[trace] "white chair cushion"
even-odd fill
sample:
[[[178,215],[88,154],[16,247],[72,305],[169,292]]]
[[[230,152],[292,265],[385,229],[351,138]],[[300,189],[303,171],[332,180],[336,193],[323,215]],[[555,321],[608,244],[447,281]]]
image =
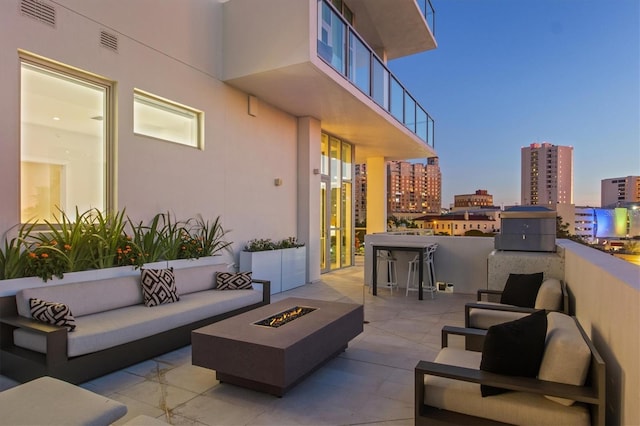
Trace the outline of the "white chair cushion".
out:
[[[122,417],[127,413],[127,407],[119,402],[55,378],[45,376],[4,391],[0,393],[0,412],[2,416],[0,423],[10,425],[105,425],[111,424]]]
[[[591,359],[591,351],[582,336],[573,318],[562,313],[556,312],[550,312],[547,316],[548,323],[545,351],[538,375],[538,379],[581,386],[585,383]],[[546,396],[551,400],[567,406],[573,404],[573,400],[555,397]]]
[[[544,309],[550,311],[561,311],[563,307],[563,299],[561,282],[557,279],[553,278],[548,278],[541,285],[537,295],[534,308],[539,309]]]
[[[481,329],[485,329],[485,330],[494,325],[516,320],[529,315],[529,313],[511,312],[488,309],[480,309],[472,308],[469,312],[469,327]],[[492,302],[487,302],[481,301],[475,303],[491,306],[491,305],[498,306],[513,306]]]
[[[425,394],[424,403],[431,406],[469,415],[480,417],[511,424],[528,425],[547,425],[551,426],[562,425],[590,425],[590,412],[583,404],[575,404],[569,407],[563,406],[547,399],[542,395],[523,392],[508,392],[503,394],[482,398],[480,390],[480,385],[473,383],[433,376],[425,376]],[[481,353],[452,348],[443,348],[436,358],[435,362],[471,368],[479,369],[481,358]]]

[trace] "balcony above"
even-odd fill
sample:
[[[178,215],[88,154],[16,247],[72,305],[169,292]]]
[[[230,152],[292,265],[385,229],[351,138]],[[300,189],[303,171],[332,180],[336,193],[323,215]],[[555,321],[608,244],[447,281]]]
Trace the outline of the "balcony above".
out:
[[[231,0],[224,4],[224,35],[222,81],[296,117],[311,116],[321,121],[323,130],[345,139],[356,146],[356,161],[363,161],[369,157],[384,157],[388,159],[408,159],[437,156],[433,147],[434,122],[427,112],[410,94],[362,38],[336,11],[328,2],[321,0],[280,0],[276,2],[256,2],[252,0]],[[411,0],[413,13],[420,19],[423,30],[427,25],[421,10],[415,0]],[[391,15],[395,11],[388,2],[383,2]]]
[[[388,60],[410,55],[434,49],[438,46],[434,34],[434,11],[429,0],[349,0],[348,6],[357,18],[355,24],[356,29],[363,39],[377,52],[384,49]]]

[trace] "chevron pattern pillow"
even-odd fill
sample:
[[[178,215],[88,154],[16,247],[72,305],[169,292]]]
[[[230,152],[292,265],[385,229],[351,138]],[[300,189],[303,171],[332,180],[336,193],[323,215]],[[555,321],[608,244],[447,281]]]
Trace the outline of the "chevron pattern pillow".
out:
[[[69,331],[73,331],[76,327],[74,318],[68,306],[61,303],[49,302],[34,298],[30,298],[29,301],[31,314],[33,318],[39,321],[59,326],[66,326]]]
[[[145,305],[151,307],[179,301],[173,268],[166,269],[141,269],[141,283]]]
[[[222,272],[217,272],[215,280],[215,290],[229,290],[252,289],[252,283],[251,272],[232,273]]]

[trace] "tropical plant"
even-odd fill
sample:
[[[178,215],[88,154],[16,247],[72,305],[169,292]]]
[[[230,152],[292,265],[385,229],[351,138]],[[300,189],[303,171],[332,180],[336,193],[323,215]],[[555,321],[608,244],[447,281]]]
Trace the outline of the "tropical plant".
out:
[[[10,240],[5,236],[4,249],[0,251],[0,280],[7,279],[18,278],[24,276],[27,262],[27,252],[24,248],[23,241],[24,243],[25,238],[32,230],[36,224],[34,223],[28,223],[21,225],[18,231],[18,235]]]
[[[231,246],[231,242],[225,240],[225,238],[229,231],[223,229],[220,218],[218,217],[211,223],[203,219],[201,215],[196,216],[196,222],[198,229],[197,231],[202,249],[200,256],[213,256],[217,255],[224,250],[229,251]]]
[[[69,272],[129,265],[137,266],[154,261],[204,257],[216,255],[223,250],[229,250],[231,243],[225,239],[228,232],[224,230],[219,217],[211,222],[198,215],[195,220],[178,221],[168,213],[155,214],[149,225],[134,224],[129,217],[125,221],[125,211],[106,213],[91,209],[81,214],[76,207],[75,222],[64,212],[60,210],[60,218],[54,217],[53,222],[45,221],[43,226],[35,222],[25,223],[19,228],[17,237],[10,239],[5,235],[4,248],[0,247],[0,279],[20,278],[26,276],[37,276],[46,281],[54,277],[62,277],[64,273]],[[127,228],[132,235],[127,234]]]

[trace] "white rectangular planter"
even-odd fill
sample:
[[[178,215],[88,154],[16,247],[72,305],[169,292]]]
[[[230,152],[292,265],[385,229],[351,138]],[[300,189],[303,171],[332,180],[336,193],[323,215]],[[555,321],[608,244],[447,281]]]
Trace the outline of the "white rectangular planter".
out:
[[[271,294],[279,293],[305,284],[306,278],[306,247],[295,248],[254,252],[240,252],[240,272],[252,271],[252,278],[259,279],[263,279],[271,281]]]
[[[306,280],[306,247],[297,247],[299,248],[282,249],[282,291],[289,290],[304,285]]]
[[[282,292],[281,281],[281,250],[268,250],[270,251],[250,252],[240,251],[240,272],[252,272],[252,278],[256,279],[269,280],[271,283],[271,295]]]

